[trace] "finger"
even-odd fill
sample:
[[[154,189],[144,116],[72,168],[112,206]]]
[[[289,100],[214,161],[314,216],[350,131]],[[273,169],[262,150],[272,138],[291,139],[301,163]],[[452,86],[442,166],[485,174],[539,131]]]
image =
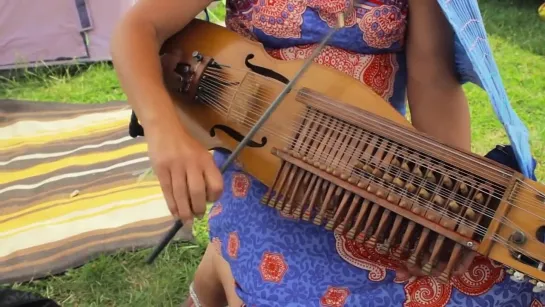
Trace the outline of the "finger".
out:
[[[206,200],[210,202],[214,202],[214,201],[218,200],[223,192],[223,179],[222,175],[211,158],[210,163],[207,163],[204,170],[204,174],[206,187]]]
[[[432,269],[432,276],[437,277],[441,275],[445,269],[447,265],[447,262],[441,261]]]
[[[469,268],[473,262],[477,254],[477,253],[473,251],[465,252],[460,262],[456,268],[453,274],[453,275],[457,276],[462,275],[467,272]]]
[[[422,271],[420,267],[416,266],[407,266],[407,270],[408,272],[411,276],[415,276],[420,277],[428,275],[426,274]]]
[[[161,187],[163,195],[167,204],[167,206],[171,214],[175,217],[179,217],[179,214],[173,194],[173,190],[171,177],[169,169],[164,168],[158,168],[155,172]]]
[[[407,265],[407,269],[410,275],[419,277],[428,275],[424,273],[421,268],[424,265],[428,262],[429,257],[429,253],[424,253],[421,257],[420,263],[419,265],[418,261],[416,265]]]
[[[179,166],[173,169],[171,179],[172,177],[174,199],[175,199],[178,212],[178,216],[182,222],[185,222],[192,219],[193,216],[190,209],[188,192],[186,178],[186,171],[181,167]]]
[[[402,267],[401,267],[396,270],[396,280],[400,280],[403,281],[408,280],[411,276],[411,275],[407,270],[406,268]]]
[[[190,208],[193,214],[201,219],[203,217],[206,209],[206,188],[204,179],[204,175],[203,171],[198,168],[194,166],[189,166],[186,174],[187,178],[187,182],[190,201]]]

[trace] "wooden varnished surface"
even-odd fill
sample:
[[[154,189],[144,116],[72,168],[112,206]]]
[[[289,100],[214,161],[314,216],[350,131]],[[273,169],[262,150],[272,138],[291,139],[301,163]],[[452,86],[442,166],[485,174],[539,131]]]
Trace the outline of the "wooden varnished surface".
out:
[[[250,61],[255,65],[266,67],[277,72],[290,79],[301,69],[303,61],[282,61],[274,59],[264,51],[261,44],[245,39],[237,34],[219,26],[197,20],[195,20],[185,29],[170,39],[163,47],[163,51],[180,50],[185,54],[189,54],[196,50],[204,55],[211,56],[218,62],[227,64],[234,68],[247,70],[245,63],[246,56],[251,53],[256,56]],[[412,129],[410,123],[390,105],[369,88],[363,85],[358,81],[338,71],[314,63],[295,86],[297,88],[308,88],[313,89],[332,99],[363,109],[396,122]],[[270,154],[273,146],[283,148],[286,144],[271,141],[264,148],[246,148],[238,159],[247,171],[267,185],[271,185],[279,165],[279,159]],[[217,144],[217,142],[206,138],[206,133],[214,124],[225,124],[240,131],[248,132],[247,128],[232,122],[227,122],[210,109],[191,102],[185,103],[174,97],[183,113],[183,117],[190,125],[203,144]],[[295,92],[291,93],[285,99],[270,118],[268,122],[288,122],[289,116],[293,116],[301,111],[302,105],[295,102]],[[220,132],[217,136],[225,148],[234,149],[237,144],[228,136]],[[263,133],[258,133],[253,140],[259,141],[263,136],[268,137]],[[204,131],[200,131],[194,125],[200,126]],[[182,44],[178,42],[192,42],[189,44]]]
[[[424,136],[416,131],[405,117],[400,114],[388,103],[369,88],[347,75],[325,66],[313,64],[295,86],[295,90],[288,95],[253,139],[258,143],[264,136],[269,142],[262,148],[245,148],[238,158],[245,170],[270,187],[273,183],[281,161],[271,153],[273,148],[284,148],[288,145],[284,139],[276,137],[273,132],[279,132],[278,127],[299,121],[297,116],[301,114],[305,105],[296,99],[297,89],[305,88],[315,91],[332,100],[356,107],[388,120],[417,134]],[[264,51],[261,44],[246,39],[222,27],[195,19],[189,26],[166,42],[161,51],[169,53],[175,50],[188,54],[198,51],[205,56],[213,57],[216,62],[230,66],[234,69],[248,70],[245,63],[247,55],[253,54],[252,64],[270,69],[290,79],[301,69],[304,61],[282,61],[274,59]],[[209,107],[189,99],[183,99],[172,92],[172,97],[177,103],[181,116],[189,129],[200,142],[209,148],[219,146],[233,150],[238,143],[228,135],[218,130],[215,139],[209,136],[210,129],[215,125],[226,125],[246,135],[251,126],[240,121],[226,119]],[[532,236],[538,228],[544,224],[545,209],[537,209],[526,200],[535,198],[536,190],[526,189],[519,193],[517,197],[511,200],[513,204],[506,210],[508,219]],[[545,273],[525,265],[512,258],[504,244],[487,242],[483,249],[490,250],[489,257],[541,280],[545,280]],[[507,182],[512,171],[497,163],[470,153],[464,153],[463,157],[471,157],[476,165],[480,164],[490,167],[482,172],[483,174],[494,168],[503,169],[507,175],[500,180]],[[533,238],[522,247],[540,260],[545,261],[544,245]],[[274,82],[265,82],[258,84],[255,91],[271,89]],[[545,193],[544,185],[527,180],[525,184]],[[509,237],[509,228],[499,227],[498,234],[504,238]],[[241,103],[259,107],[260,102],[249,99]],[[475,171],[470,163],[464,166],[470,172]],[[275,95],[266,96],[269,103],[274,100]],[[445,161],[454,163],[445,155]],[[497,220],[504,216],[496,216]]]

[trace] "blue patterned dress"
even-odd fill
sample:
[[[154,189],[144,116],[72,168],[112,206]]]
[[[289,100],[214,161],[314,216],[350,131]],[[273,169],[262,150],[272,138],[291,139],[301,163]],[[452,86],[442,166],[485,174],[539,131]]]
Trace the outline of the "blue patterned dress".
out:
[[[407,280],[395,280],[395,269],[399,264],[396,260],[379,254],[374,250],[309,223],[295,221],[275,209],[261,204],[260,200],[267,191],[265,186],[234,164],[224,175],[226,189],[220,200],[214,204],[209,214],[210,240],[230,265],[236,282],[237,293],[247,306],[328,306],[332,307],[351,306],[423,306],[432,307],[455,306],[494,306],[533,307],[543,306],[544,298],[532,293],[532,284],[512,282],[500,266],[485,258],[478,257],[466,274],[452,278],[450,284],[442,285],[434,277],[424,277]],[[345,18],[345,27],[335,34],[330,45],[314,61],[337,69],[367,85],[391,104],[401,113],[405,113],[406,65],[404,47],[408,8],[406,0],[371,0],[359,2],[354,11]],[[336,14],[346,10],[347,0],[233,0],[228,2],[226,26],[247,38],[262,42],[272,57],[287,61],[308,58],[316,44],[337,21]],[[460,82],[473,79],[464,67],[458,65]],[[217,151],[214,155],[218,167],[228,156]]]

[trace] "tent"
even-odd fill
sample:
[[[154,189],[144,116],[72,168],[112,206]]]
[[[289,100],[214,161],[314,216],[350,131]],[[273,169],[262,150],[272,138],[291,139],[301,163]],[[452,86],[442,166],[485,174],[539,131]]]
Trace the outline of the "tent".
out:
[[[34,66],[39,66],[45,63],[50,64],[59,64],[76,62],[94,62],[111,60],[109,49],[109,42],[113,28],[119,19],[137,0],[49,0],[45,1],[35,0],[1,0],[0,5],[0,70],[6,70],[23,67]]]

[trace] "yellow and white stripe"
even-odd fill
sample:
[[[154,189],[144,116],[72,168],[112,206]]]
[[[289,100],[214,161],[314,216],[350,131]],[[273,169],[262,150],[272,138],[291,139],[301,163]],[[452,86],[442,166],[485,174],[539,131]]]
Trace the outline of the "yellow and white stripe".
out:
[[[172,219],[162,195],[159,183],[153,178],[139,182],[139,174],[150,167],[146,144],[143,138],[134,139],[127,135],[131,111],[126,105],[97,107],[90,111],[88,107],[68,106],[56,116],[59,105],[51,104],[55,108],[44,116],[39,115],[48,106],[40,105],[40,111],[33,111],[33,104],[25,103],[12,108],[25,115],[9,114],[8,124],[0,128],[0,273],[0,283],[26,280],[47,275],[51,271],[66,270],[72,264],[87,261],[90,256],[82,246],[88,246],[101,252],[112,252],[119,248],[130,248],[158,240]],[[78,253],[68,252],[77,247]],[[75,189],[79,192],[72,195]]]

